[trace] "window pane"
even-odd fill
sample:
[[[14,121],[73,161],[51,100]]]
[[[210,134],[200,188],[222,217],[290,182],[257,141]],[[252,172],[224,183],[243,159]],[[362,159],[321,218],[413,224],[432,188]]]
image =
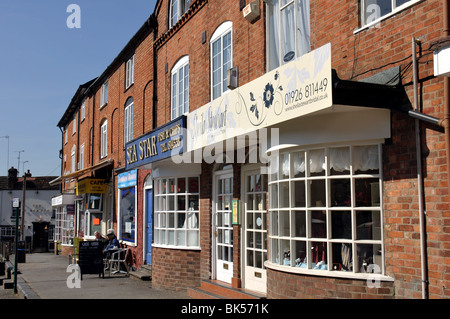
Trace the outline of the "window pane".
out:
[[[296,181],[292,183],[292,189],[293,195],[292,193],[293,199],[293,207],[305,207],[306,205],[305,185],[305,181]]]
[[[391,12],[392,10],[392,1],[390,0],[365,0],[364,3],[365,16],[366,18],[365,24],[367,24]]]
[[[185,246],[186,244],[186,231],[182,230],[180,230],[176,232],[177,236],[177,245],[180,246]]]
[[[358,244],[357,247],[357,272],[366,273],[381,273],[382,260],[381,249],[381,245],[377,244]]]
[[[306,268],[307,268],[306,251],[306,242],[302,241],[294,241],[294,249],[292,258],[294,259],[294,263],[295,267]]]
[[[356,211],[356,235],[358,240],[381,240],[381,215],[380,211]]]
[[[188,178],[188,182],[189,190],[188,188],[189,193],[198,193],[199,191],[199,179],[196,177],[192,177]]]
[[[312,263],[311,265],[312,269],[321,270],[326,270],[328,269],[327,260],[327,246],[326,242],[312,242],[311,245],[311,249]]]
[[[295,152],[297,153],[293,153],[293,173],[295,178],[304,177],[305,175],[305,153],[303,152]]]
[[[304,211],[296,211],[294,212],[293,213],[293,226],[294,224],[293,235],[295,237],[306,237],[306,212]]]
[[[312,211],[311,214],[311,238],[326,238],[326,213],[321,211]]]
[[[371,179],[355,179],[355,189],[356,197],[355,195],[356,206],[365,207],[380,206],[380,193],[379,180],[380,179],[376,178]]]
[[[342,148],[331,148],[330,151],[330,174],[333,175],[346,175],[350,173],[350,148],[348,147],[344,147]]]
[[[379,162],[378,145],[371,145],[369,146],[357,146],[353,147],[353,161],[352,163],[355,174],[379,174]]]
[[[279,184],[280,186],[280,208],[285,208],[289,207],[289,182],[284,182]]]
[[[310,181],[310,206],[313,207],[325,207],[326,203],[325,182],[325,180],[314,180]]]
[[[287,237],[290,236],[290,227],[289,216],[289,212],[284,211],[280,211],[279,214],[279,221],[280,231],[279,235]]]
[[[352,249],[352,245],[347,243],[332,243],[332,270],[339,271],[352,271],[353,269]]]
[[[313,150],[309,152],[309,168],[310,176],[324,176],[325,174],[325,153],[323,149],[319,149],[321,150]]]
[[[177,193],[185,193],[186,191],[186,179],[184,178],[178,178],[177,181]]]
[[[335,239],[351,239],[352,237],[351,224],[351,212],[349,211],[333,211],[335,212],[331,212],[332,232],[332,238]]]
[[[345,207],[351,206],[350,180],[348,179],[331,179],[330,184],[331,206],[337,207],[342,206],[347,206]]]
[[[291,265],[290,246],[290,241],[288,240],[280,240],[282,256],[283,260],[282,261],[282,265],[290,266]]]

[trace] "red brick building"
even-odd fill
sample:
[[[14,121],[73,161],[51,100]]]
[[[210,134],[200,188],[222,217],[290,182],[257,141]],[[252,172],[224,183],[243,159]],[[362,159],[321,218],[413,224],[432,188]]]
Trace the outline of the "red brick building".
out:
[[[76,191],[75,179],[94,178],[104,180],[103,210],[82,211],[90,202],[90,192],[76,198],[75,230],[84,230],[84,238],[91,229],[115,227],[120,240],[133,248],[133,265],[151,264],[154,288],[187,289],[196,297],[209,281],[254,291],[272,298],[449,298],[449,182],[448,77],[438,75],[435,70],[447,65],[445,51],[448,44],[448,1],[431,0],[387,1],[278,1],[158,0],[153,15],[100,77],[80,87],[58,126],[64,129],[63,134],[63,194]],[[73,156],[85,165],[70,168]],[[80,116],[84,99],[87,111],[84,123]],[[106,105],[101,93],[108,92]],[[83,142],[85,155],[80,157]]]

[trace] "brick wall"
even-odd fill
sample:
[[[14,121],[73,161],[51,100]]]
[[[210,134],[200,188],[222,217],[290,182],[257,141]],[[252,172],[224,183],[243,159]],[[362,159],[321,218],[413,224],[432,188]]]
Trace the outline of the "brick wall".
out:
[[[325,1],[311,0],[311,36],[312,50],[331,41],[332,53],[332,66],[342,79],[359,80],[394,66],[400,66],[403,74],[402,81],[412,107],[413,99],[411,56],[411,37],[419,38],[422,43],[422,56],[419,60],[419,103],[420,111],[443,119],[443,79],[433,77],[432,51],[427,50],[431,43],[442,36],[442,1],[423,1],[381,22],[375,27],[355,33],[353,31],[359,27],[359,1]],[[416,152],[414,133],[414,120],[400,113],[392,113],[392,137],[383,148],[384,202],[384,238],[386,274],[396,279],[393,285],[386,283],[388,291],[367,291],[363,283],[330,278],[311,277],[268,271],[269,297],[302,297],[315,296],[349,298],[368,297],[421,298],[421,272],[420,233],[418,203]],[[422,155],[425,195],[425,199],[429,287],[429,298],[448,298],[450,282],[450,252],[449,215],[445,142],[443,131],[433,125],[421,123]],[[362,292],[352,292],[353,288]]]
[[[153,247],[152,279],[152,287],[159,289],[169,289],[173,290],[184,289],[188,287],[200,286],[200,251],[167,249]]]
[[[298,275],[286,273],[268,269],[268,274],[267,286],[269,287],[267,297],[271,299],[284,299],[288,298],[297,299],[377,299],[392,299],[394,296],[393,282],[380,282],[379,287],[369,288],[366,280],[344,279],[331,278],[315,276]]]

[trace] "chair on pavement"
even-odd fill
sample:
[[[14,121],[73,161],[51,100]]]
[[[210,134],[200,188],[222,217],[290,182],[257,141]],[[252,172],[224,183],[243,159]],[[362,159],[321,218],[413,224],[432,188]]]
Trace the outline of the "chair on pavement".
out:
[[[117,273],[129,275],[129,268],[127,262],[128,255],[129,251],[129,248],[120,248],[116,251],[115,251],[111,254],[111,258],[109,260],[109,274],[119,274]]]

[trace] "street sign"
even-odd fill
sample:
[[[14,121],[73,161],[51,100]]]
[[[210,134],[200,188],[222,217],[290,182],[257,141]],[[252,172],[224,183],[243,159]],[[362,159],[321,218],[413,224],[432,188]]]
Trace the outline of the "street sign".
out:
[[[19,208],[20,206],[20,199],[18,198],[13,198],[13,208]]]

